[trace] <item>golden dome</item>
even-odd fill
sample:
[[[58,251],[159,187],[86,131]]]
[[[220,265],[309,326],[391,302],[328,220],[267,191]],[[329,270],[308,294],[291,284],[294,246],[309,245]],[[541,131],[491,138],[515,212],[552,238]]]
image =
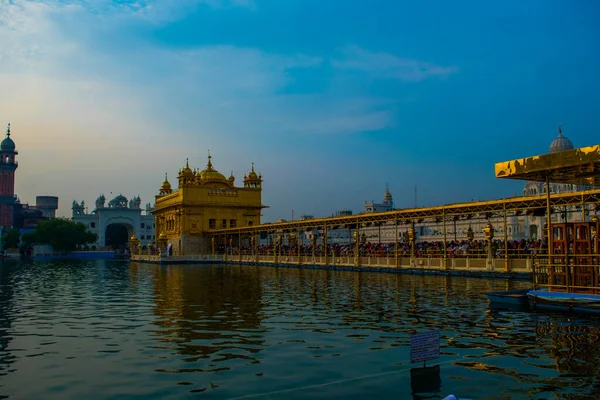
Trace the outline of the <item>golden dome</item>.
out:
[[[201,171],[199,176],[201,183],[220,182],[229,183],[226,177],[212,167],[211,158],[212,158],[209,154],[207,167],[205,170]]]
[[[162,184],[160,190],[163,191],[170,191],[171,189],[171,185],[168,180],[167,178],[167,174],[165,174],[165,180]]]
[[[133,234],[130,239],[131,242],[133,242],[137,241],[137,236],[136,238],[135,234]]]
[[[159,236],[159,239],[166,239],[167,237],[164,231],[162,231]]]

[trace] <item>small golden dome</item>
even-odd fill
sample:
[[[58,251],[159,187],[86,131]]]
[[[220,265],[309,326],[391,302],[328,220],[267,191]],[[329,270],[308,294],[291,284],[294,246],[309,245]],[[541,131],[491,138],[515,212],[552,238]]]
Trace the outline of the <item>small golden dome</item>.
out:
[[[189,168],[189,163],[187,158],[186,160],[186,166],[181,172],[184,177],[194,177],[194,173],[190,167]]]
[[[159,236],[159,239],[166,239],[167,237],[164,231],[162,231]]]
[[[130,239],[130,241],[134,242],[137,241],[137,236],[136,238],[135,234],[133,234]]]
[[[165,174],[165,180],[162,184],[160,189],[162,190],[160,191],[170,191],[171,189],[171,185],[168,180],[167,178],[167,174]]]
[[[259,178],[257,174],[255,173],[254,168],[254,163],[252,163],[252,168],[250,173],[248,174],[247,179],[248,180],[259,180]]]

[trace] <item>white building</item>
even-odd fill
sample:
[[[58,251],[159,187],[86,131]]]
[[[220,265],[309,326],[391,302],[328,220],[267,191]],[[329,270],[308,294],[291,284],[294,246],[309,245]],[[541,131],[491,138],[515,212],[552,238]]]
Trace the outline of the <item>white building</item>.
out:
[[[144,211],[140,208],[141,202],[140,197],[134,197],[130,200],[120,194],[105,205],[105,198],[103,194],[96,200],[94,210],[89,214],[83,200],[79,203],[73,200],[72,211],[73,221],[83,223],[92,232],[98,234],[98,241],[91,245],[92,249],[104,250],[109,249],[123,249],[128,247],[131,236],[135,234],[144,247],[155,241],[154,222],[154,217],[151,213],[152,208],[148,202]]]
[[[376,203],[372,200],[370,204],[365,201],[364,210],[365,213],[384,212],[388,211],[392,211],[394,208],[393,198],[391,194],[387,185],[386,186],[386,193],[385,191],[384,199],[382,203]]]

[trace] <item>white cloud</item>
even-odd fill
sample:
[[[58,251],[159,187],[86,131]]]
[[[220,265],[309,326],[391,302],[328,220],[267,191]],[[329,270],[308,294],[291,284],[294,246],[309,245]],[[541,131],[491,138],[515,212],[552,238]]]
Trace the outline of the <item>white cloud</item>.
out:
[[[347,46],[339,50],[340,56],[336,59],[332,59],[332,65],[337,68],[345,70],[351,70],[364,72],[376,78],[391,79],[395,79],[405,81],[420,81],[432,77],[446,77],[459,71],[456,66],[441,66],[428,62],[411,59],[401,58],[391,54],[383,52],[372,52],[357,46]]]

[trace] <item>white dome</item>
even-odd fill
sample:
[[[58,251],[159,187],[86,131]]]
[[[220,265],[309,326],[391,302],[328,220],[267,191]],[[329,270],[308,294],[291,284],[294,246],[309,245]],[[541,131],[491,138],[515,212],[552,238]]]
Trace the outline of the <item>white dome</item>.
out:
[[[575,149],[571,141],[566,137],[562,135],[562,130],[560,126],[559,127],[558,132],[559,132],[558,136],[553,140],[550,146],[550,153],[555,153],[563,151]]]

